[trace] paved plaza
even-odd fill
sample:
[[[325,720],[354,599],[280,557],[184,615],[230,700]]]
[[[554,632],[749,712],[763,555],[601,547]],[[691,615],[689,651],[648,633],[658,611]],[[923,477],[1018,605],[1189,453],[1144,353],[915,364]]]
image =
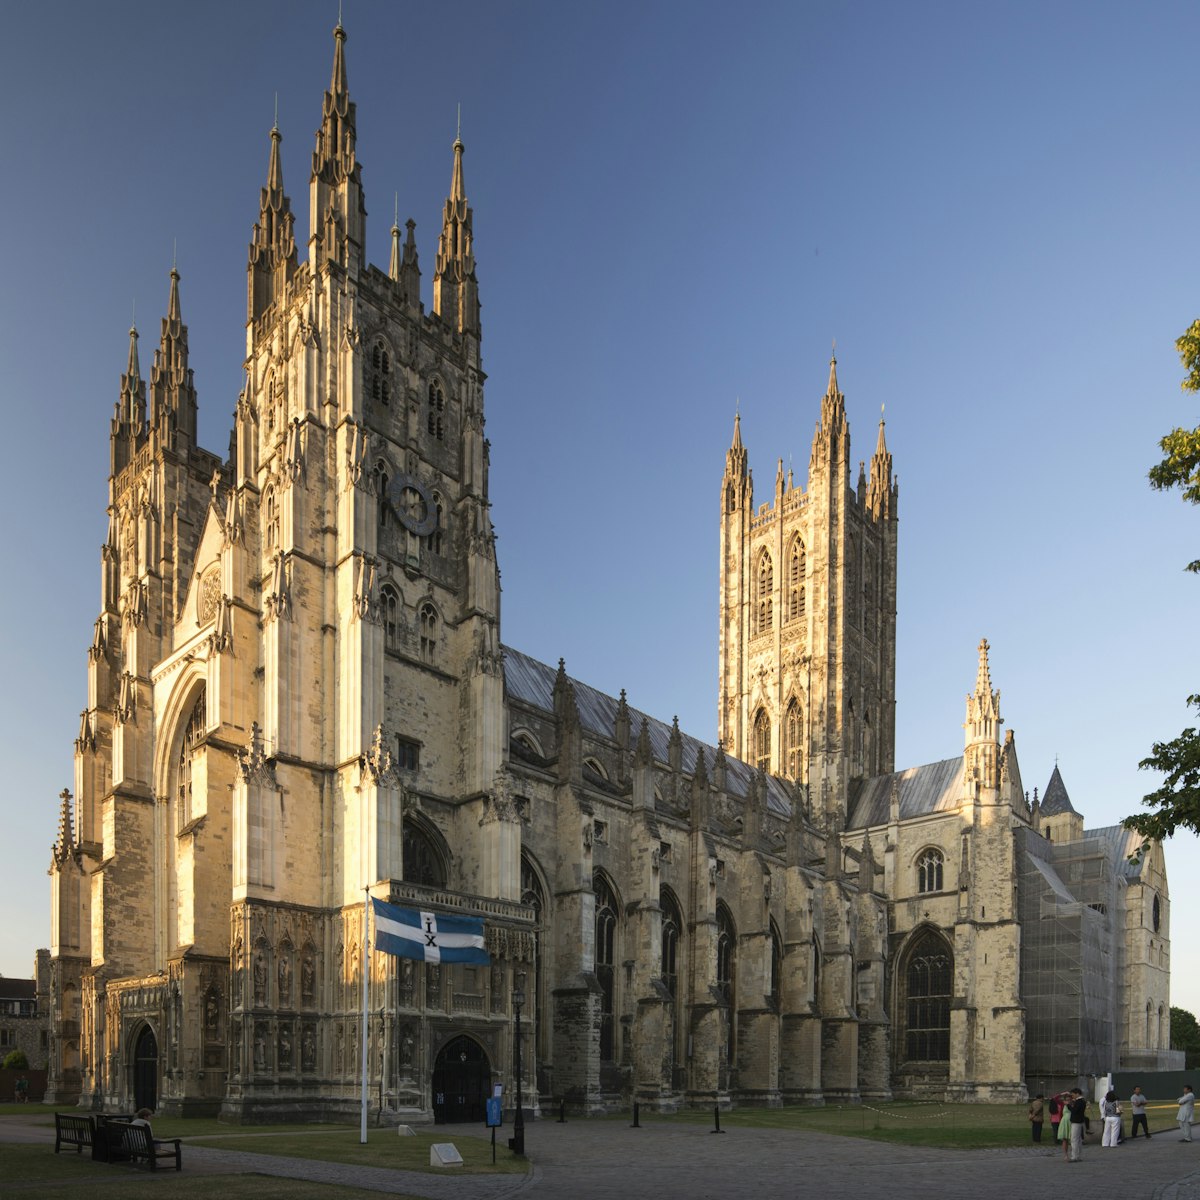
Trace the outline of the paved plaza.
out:
[[[1173,1128],[1163,1128],[1150,1142],[1140,1139],[1109,1150],[1088,1143],[1081,1163],[1068,1165],[1050,1145],[974,1151],[902,1147],[863,1139],[816,1133],[733,1128],[716,1135],[709,1127],[650,1121],[638,1130],[614,1120],[576,1120],[561,1124],[545,1120],[526,1125],[526,1146],[532,1169],[527,1176],[481,1176],[395,1171],[184,1145],[184,1173],[214,1176],[213,1195],[218,1195],[220,1174],[256,1172],[273,1176],[345,1184],[386,1193],[405,1192],[437,1200],[639,1200],[776,1200],[810,1193],[826,1199],[887,1197],[892,1200],[928,1200],[929,1195],[976,1200],[1021,1200],[1063,1192],[1090,1200],[1200,1200],[1200,1141],[1181,1145]],[[0,1141],[53,1142],[53,1129],[8,1117],[0,1122]],[[440,1127],[447,1141],[485,1136],[473,1127]]]

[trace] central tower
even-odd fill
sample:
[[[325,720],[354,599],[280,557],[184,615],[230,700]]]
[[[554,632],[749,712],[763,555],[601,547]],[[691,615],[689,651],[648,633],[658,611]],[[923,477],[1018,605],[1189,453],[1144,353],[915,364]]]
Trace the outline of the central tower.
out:
[[[753,482],[737,416],[721,488],[721,523],[718,737],[729,752],[763,771],[809,785],[820,812],[844,806],[848,781],[893,771],[894,756],[897,491],[881,418],[877,446],[869,467],[860,462],[856,488],[851,486],[849,426],[833,357],[811,452],[807,490],[797,487],[779,459],[772,499],[754,508]]]

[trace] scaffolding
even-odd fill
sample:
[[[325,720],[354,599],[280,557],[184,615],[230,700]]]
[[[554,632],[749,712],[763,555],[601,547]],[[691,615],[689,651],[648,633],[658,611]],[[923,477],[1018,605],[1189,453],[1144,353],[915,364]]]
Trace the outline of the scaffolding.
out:
[[[1102,1075],[1117,1068],[1123,1016],[1121,1001],[1124,927],[1122,918],[1124,878],[1105,839],[1086,836],[1070,842],[1052,842],[1025,828],[1017,831],[1018,870],[1017,897],[1021,934],[1020,992],[1026,1015],[1025,1076],[1031,1087],[1068,1083],[1090,1075]]]

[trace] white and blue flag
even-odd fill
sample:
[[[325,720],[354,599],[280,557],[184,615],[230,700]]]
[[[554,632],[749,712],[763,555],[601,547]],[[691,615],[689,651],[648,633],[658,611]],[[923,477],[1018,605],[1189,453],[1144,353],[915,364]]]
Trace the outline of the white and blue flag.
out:
[[[374,947],[386,953],[425,962],[485,964],[491,962],[485,947],[483,919],[479,918],[406,909],[372,898],[375,926]]]

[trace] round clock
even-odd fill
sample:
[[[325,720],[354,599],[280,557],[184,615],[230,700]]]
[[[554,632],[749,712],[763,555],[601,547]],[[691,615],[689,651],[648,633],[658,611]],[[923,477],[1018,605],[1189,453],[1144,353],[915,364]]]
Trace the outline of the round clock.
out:
[[[416,536],[423,537],[433,533],[437,523],[437,513],[431,494],[424,484],[411,475],[401,473],[389,482],[386,502],[400,524]]]

